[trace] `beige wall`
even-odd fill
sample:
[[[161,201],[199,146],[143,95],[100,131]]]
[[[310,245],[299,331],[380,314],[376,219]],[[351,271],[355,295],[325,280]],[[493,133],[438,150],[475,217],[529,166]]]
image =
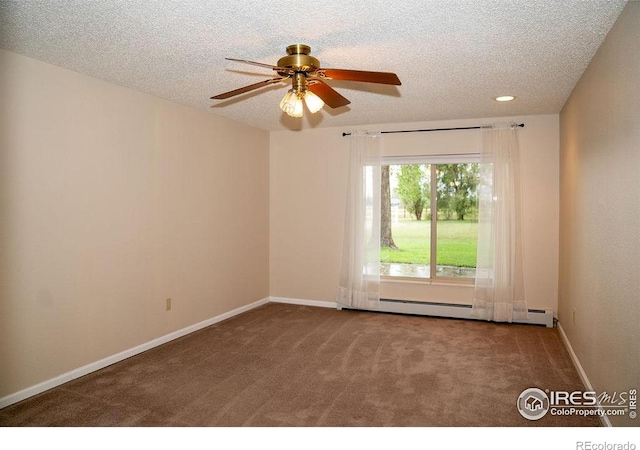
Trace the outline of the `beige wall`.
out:
[[[637,47],[640,42],[640,2],[629,2],[581,78],[561,112],[561,186],[559,308],[559,320],[588,378],[596,391],[618,392],[640,388],[640,85],[640,54]],[[626,418],[610,417],[614,425],[638,425],[638,419],[634,420]]]
[[[1,50],[0,49],[0,398],[84,365],[268,296],[269,133]],[[165,298],[173,299],[173,311],[165,312]]]
[[[334,301],[339,277],[347,174],[349,139],[341,136],[345,129],[329,128],[296,132],[283,131],[271,133],[271,212],[270,274],[272,296],[327,301]],[[558,115],[545,115],[508,118],[526,124],[520,132],[524,202],[524,233],[526,285],[530,308],[557,310],[558,228]],[[465,131],[429,133],[412,133],[384,136],[384,154],[429,152],[438,149],[455,153],[478,151],[480,131]],[[468,287],[408,283],[386,282],[381,285],[381,295],[386,298],[471,304],[472,289]],[[468,126],[495,122],[503,118],[397,124],[367,127],[370,131]]]

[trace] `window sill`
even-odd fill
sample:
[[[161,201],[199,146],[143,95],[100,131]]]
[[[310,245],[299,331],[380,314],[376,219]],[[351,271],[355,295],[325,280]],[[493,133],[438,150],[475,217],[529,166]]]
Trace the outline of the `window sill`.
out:
[[[462,279],[439,277],[437,279],[413,277],[383,276],[380,277],[381,282],[390,283],[411,284],[458,287],[474,287],[474,279]]]

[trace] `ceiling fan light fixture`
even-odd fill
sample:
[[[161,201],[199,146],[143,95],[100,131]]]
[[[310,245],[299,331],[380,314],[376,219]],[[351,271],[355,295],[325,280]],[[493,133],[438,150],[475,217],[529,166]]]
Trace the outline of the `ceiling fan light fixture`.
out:
[[[304,97],[307,107],[311,113],[315,113],[322,109],[324,105],[324,101],[319,97],[311,91],[307,91]]]
[[[210,97],[215,100],[223,100],[290,79],[292,88],[281,101],[279,106],[282,111],[293,117],[302,117],[304,108],[303,99],[311,113],[316,113],[326,105],[331,108],[339,108],[347,105],[351,102],[340,94],[328,84],[325,80],[339,80],[382,84],[398,86],[402,84],[396,74],[389,72],[379,72],[344,69],[333,69],[321,68],[318,60],[310,55],[310,46],[302,44],[297,44],[286,47],[287,56],[279,59],[276,66],[258,62],[232,58],[225,58],[229,60],[271,69],[279,76]],[[309,91],[308,87],[312,87],[313,92]]]

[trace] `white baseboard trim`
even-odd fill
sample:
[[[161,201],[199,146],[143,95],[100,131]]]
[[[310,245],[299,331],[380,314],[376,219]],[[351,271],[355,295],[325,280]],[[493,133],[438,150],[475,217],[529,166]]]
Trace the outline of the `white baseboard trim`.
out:
[[[113,355],[70,371],[58,376],[10,395],[0,398],[0,409],[28,398],[60,385],[103,368],[148,350],[199,330],[265,304],[269,302],[271,298],[267,297],[257,301],[203,321],[168,334],[132,348]]]
[[[378,311],[422,315],[440,317],[479,320],[472,316],[472,309],[471,305],[466,305],[439,303],[407,301],[381,299],[379,305]],[[518,319],[513,321],[513,323],[537,325],[543,325],[550,328],[553,327],[553,311],[549,310],[529,310],[528,315],[529,319]]]
[[[270,297],[270,302],[279,303],[292,304],[296,305],[309,306],[329,308],[337,309],[339,305],[335,302],[321,301],[316,300],[300,299],[295,298],[275,297]]]
[[[557,327],[561,337],[566,348],[569,353],[573,363],[576,369],[583,384],[587,391],[594,391],[593,387],[590,382],[577,356],[574,351],[570,342],[559,321],[558,320]],[[608,417],[604,414],[599,416],[601,422],[604,427],[613,427]],[[601,405],[597,404],[599,409],[603,409]]]

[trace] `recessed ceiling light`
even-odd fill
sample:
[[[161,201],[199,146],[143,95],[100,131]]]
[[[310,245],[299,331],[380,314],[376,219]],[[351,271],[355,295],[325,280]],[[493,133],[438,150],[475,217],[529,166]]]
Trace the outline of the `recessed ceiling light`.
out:
[[[502,96],[498,96],[493,99],[499,102],[508,102],[513,100],[517,97],[509,95],[506,95]]]

